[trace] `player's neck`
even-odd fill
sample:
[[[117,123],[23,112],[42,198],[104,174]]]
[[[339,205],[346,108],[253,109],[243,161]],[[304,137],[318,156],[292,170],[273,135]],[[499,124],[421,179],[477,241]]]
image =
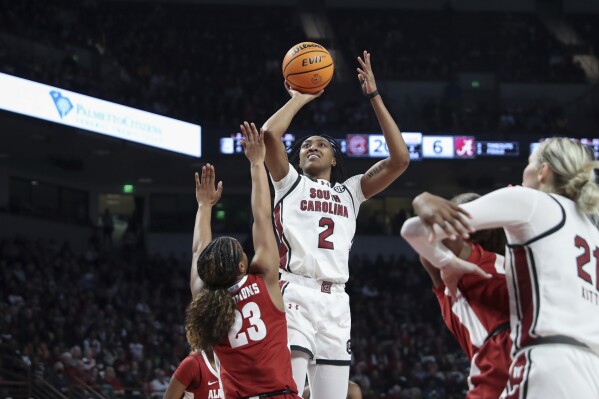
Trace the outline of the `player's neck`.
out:
[[[312,174],[305,172],[303,174],[311,179],[316,180],[322,179],[321,180],[331,181],[331,172],[330,170],[328,171],[323,171],[319,173]]]

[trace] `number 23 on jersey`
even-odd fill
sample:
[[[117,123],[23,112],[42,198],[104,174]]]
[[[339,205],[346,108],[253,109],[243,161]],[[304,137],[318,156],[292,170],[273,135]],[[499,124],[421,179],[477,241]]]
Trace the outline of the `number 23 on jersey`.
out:
[[[247,302],[240,311],[235,309],[235,320],[229,332],[228,336],[231,348],[237,348],[248,344],[250,340],[255,342],[260,341],[266,337],[267,331],[266,326],[260,318],[261,314],[259,306],[254,302]],[[244,318],[248,320],[249,326],[242,332]]]

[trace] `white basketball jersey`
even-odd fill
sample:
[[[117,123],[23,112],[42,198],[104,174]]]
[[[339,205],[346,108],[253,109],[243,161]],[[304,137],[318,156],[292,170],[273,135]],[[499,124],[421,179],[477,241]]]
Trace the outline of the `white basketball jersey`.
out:
[[[332,186],[329,181],[320,179],[314,180],[300,174],[289,164],[289,173],[281,180],[273,183],[275,190],[275,200],[274,216],[276,231],[280,244],[280,267],[292,273],[322,281],[337,283],[346,283],[349,277],[348,259],[356,228],[356,220],[360,205],[365,199],[361,189],[361,175],[354,176],[342,183],[337,183]]]
[[[561,209],[561,218],[550,217],[553,227],[519,245],[507,244],[510,250],[506,257],[506,272],[510,297],[510,311],[511,317],[513,349],[517,351],[539,337],[561,335],[573,338],[587,345],[599,355],[599,231],[586,215],[580,212],[573,201],[558,195],[549,196]],[[542,206],[537,206],[531,216],[531,225],[543,218],[547,223],[548,213]],[[510,229],[506,229],[509,239]]]
[[[599,231],[587,215],[581,213],[573,201],[561,196],[523,187],[511,187],[497,190],[471,202],[460,206],[472,216],[471,225],[478,230],[503,226],[506,234],[509,250],[506,256],[505,268],[510,301],[510,314],[511,334],[514,352],[532,343],[538,338],[553,337],[553,341],[570,342],[572,338],[589,347],[599,355]],[[445,237],[442,229],[436,228],[436,242],[430,243],[427,239],[429,231],[419,218],[415,217],[406,221],[401,233],[422,256],[439,266],[447,265],[456,256],[439,241]]]

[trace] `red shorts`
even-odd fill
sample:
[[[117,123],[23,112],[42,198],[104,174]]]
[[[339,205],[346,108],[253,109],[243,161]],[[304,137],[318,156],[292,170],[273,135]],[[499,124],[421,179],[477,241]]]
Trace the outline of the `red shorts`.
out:
[[[511,362],[510,354],[511,350],[510,330],[507,329],[488,339],[474,356],[473,359],[469,381],[472,387],[466,395],[466,399],[479,399],[498,398],[506,386],[509,376],[509,370]]]

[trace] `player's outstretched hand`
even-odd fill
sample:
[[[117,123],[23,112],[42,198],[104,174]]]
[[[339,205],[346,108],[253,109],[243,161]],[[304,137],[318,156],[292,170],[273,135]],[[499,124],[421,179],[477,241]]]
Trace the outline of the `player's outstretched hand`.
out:
[[[265,158],[266,150],[264,143],[263,130],[258,131],[254,123],[249,124],[248,122],[244,122],[244,124],[240,125],[242,133],[244,138],[241,144],[244,149],[244,152],[251,164],[263,163]]]
[[[481,269],[481,268],[474,264],[464,260],[456,256],[453,261],[441,269],[441,277],[453,298],[457,299],[457,287],[461,278],[464,274],[473,273],[477,274],[485,278],[489,278],[492,276]]]
[[[359,56],[357,58],[360,67],[357,68],[358,75],[358,79],[361,85],[362,90],[365,95],[374,93],[377,89],[375,78],[372,70],[371,61],[371,54],[365,50],[363,53],[363,58]]]
[[[469,238],[469,233],[474,231],[466,219],[471,217],[469,213],[457,205],[441,197],[426,192],[421,194],[414,199],[412,204],[415,212],[430,231],[429,241],[435,240],[434,226],[437,225],[445,232],[450,239],[454,239],[459,235],[465,238]]]
[[[213,165],[208,163],[202,167],[201,176],[196,172],[195,174],[196,192],[196,198],[199,205],[212,206],[218,202],[221,197],[223,188],[222,181],[219,181],[215,189],[215,170]]]

